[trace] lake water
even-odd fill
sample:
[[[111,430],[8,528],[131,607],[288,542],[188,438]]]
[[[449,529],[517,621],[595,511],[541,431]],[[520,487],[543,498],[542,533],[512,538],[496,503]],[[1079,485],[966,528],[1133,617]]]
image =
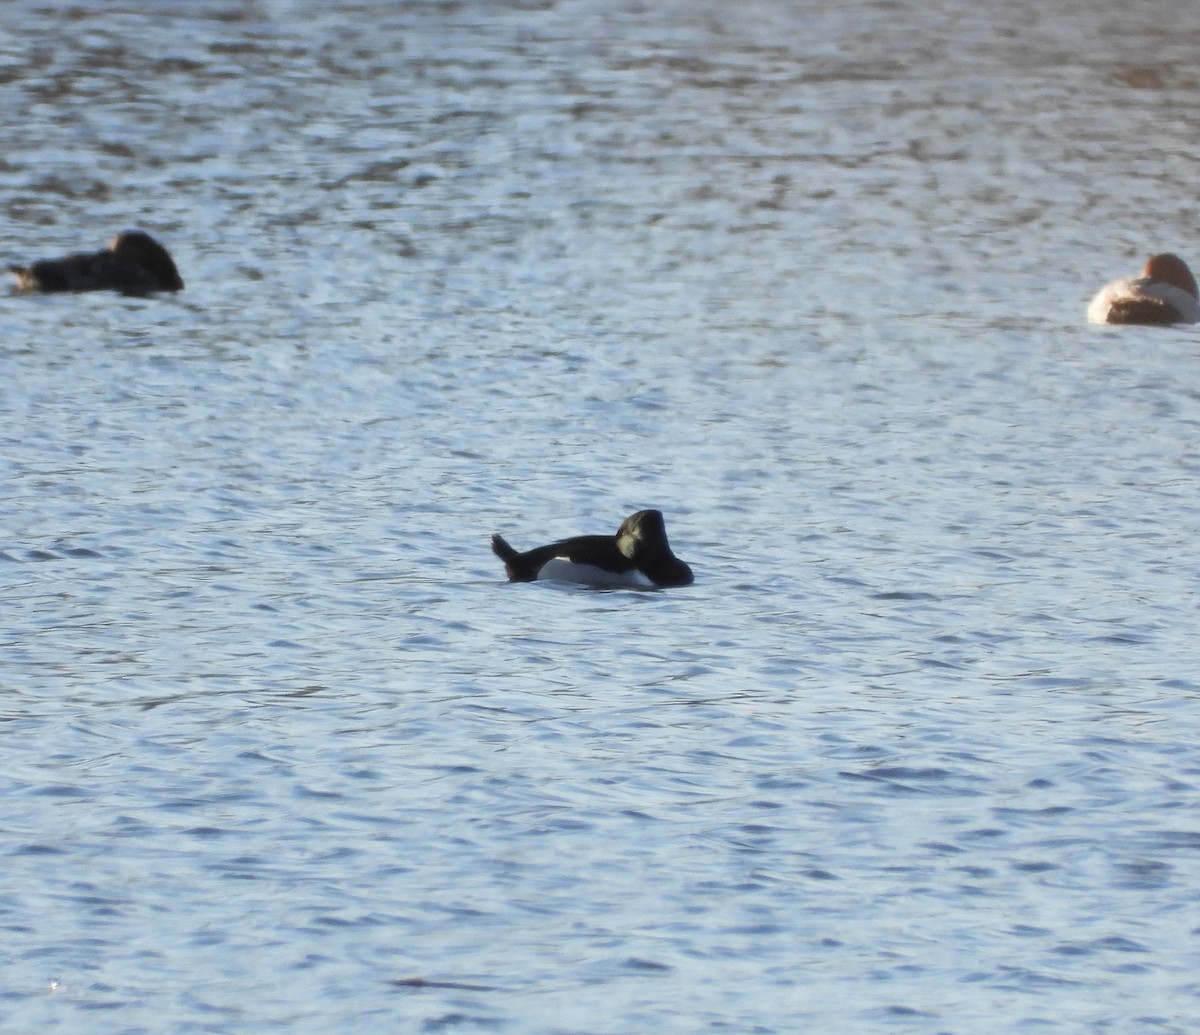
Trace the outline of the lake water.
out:
[[[97,248],[122,227],[149,229],[173,251],[188,288],[176,297],[4,296],[0,302],[0,558],[4,603],[0,640],[0,1026],[6,1032],[955,1033],[1193,1033],[1200,1029],[1200,559],[1200,340],[1195,329],[1096,329],[1083,321],[1089,295],[1162,249],[1200,262],[1195,230],[1200,45],[1190,4],[1006,3],[571,0],[48,4],[13,0],[0,7],[2,237],[8,263]],[[498,530],[524,548],[572,534],[606,532],[641,507],[658,507],[697,584],[661,594],[506,584],[487,537]]]

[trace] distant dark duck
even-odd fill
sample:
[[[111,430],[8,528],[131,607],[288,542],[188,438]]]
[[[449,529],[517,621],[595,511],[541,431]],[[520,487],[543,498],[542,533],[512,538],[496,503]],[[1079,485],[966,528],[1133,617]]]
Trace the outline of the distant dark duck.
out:
[[[578,536],[519,553],[500,535],[492,535],[492,549],[504,563],[510,582],[522,582],[547,579],[581,583],[598,587],[660,588],[688,586],[694,581],[690,566],[674,556],[668,543],[663,516],[659,510],[641,510],[625,519],[614,536],[604,535]]]
[[[1088,308],[1088,320],[1095,323],[1154,325],[1200,322],[1200,296],[1195,278],[1185,262],[1175,254],[1156,254],[1149,258],[1140,277],[1114,281],[1105,286],[1093,299]]]
[[[115,290],[131,295],[143,295],[158,291],[179,291],[184,284],[171,257],[163,246],[148,234],[140,231],[124,231],[116,236],[107,249],[98,252],[72,255],[57,259],[37,261],[27,266],[9,266],[10,271],[15,274],[19,292],[80,292],[100,290]]]

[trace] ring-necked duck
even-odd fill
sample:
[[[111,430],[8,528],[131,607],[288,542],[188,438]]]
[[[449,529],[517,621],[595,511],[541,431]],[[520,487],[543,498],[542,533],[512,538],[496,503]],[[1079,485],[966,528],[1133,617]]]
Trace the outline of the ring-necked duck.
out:
[[[504,563],[510,582],[525,582],[544,579],[576,582],[599,587],[661,588],[686,586],[694,582],[690,566],[674,556],[668,543],[663,516],[659,510],[641,510],[625,519],[615,535],[578,536],[519,553],[499,534],[492,536],[492,549]]]

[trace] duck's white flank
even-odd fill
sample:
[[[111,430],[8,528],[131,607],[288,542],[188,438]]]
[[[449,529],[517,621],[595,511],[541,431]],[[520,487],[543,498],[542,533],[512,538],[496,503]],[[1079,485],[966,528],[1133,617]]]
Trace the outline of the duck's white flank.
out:
[[[566,558],[551,558],[538,572],[538,580],[552,580],[583,584],[597,587],[618,588],[654,588],[655,584],[637,569],[621,573],[615,573],[590,565],[573,562]]]

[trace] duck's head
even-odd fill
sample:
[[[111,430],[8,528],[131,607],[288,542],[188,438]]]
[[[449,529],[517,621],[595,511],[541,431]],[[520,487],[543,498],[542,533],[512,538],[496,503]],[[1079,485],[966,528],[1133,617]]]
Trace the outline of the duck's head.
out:
[[[1170,284],[1186,292],[1194,298],[1200,298],[1196,280],[1184,260],[1171,253],[1151,255],[1144,268],[1142,276],[1160,282]]]
[[[118,258],[141,267],[149,272],[159,283],[163,290],[182,290],[184,284],[172,259],[166,249],[147,233],[140,231],[123,231],[115,237],[109,246],[109,250]]]

